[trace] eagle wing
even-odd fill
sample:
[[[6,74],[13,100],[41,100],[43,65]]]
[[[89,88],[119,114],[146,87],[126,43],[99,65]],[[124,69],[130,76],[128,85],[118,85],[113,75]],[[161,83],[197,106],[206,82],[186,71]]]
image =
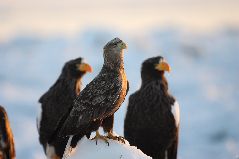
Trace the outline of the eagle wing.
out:
[[[75,97],[76,96],[74,91],[75,83],[72,79],[67,85],[66,82],[58,79],[56,83],[43,95],[40,97],[39,102],[41,105],[41,113],[39,117],[37,119],[38,130],[40,135],[40,139],[41,143],[43,143],[50,139],[54,135],[56,130],[62,125],[62,121],[64,121],[69,113],[69,108],[71,111],[72,102]]]
[[[93,81],[89,83],[81,93],[76,99],[74,102],[73,107],[61,130],[60,135],[71,135],[76,134],[79,128],[79,127],[87,125],[92,121],[100,120],[105,118],[113,114],[117,109],[116,107],[115,109],[115,104],[120,95],[120,94],[122,90],[122,82],[121,82],[118,74],[116,73],[112,73],[106,72],[108,73],[100,73]]]

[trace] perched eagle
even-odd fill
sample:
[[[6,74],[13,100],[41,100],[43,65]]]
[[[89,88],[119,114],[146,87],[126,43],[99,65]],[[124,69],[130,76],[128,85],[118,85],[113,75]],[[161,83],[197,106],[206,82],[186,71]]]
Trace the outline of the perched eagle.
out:
[[[15,151],[14,144],[14,140],[10,125],[7,114],[5,110],[1,105],[0,108],[0,159],[15,159],[16,156]]]
[[[145,60],[142,65],[141,72],[142,83],[140,89],[133,94],[129,98],[129,103],[127,108],[127,112],[124,124],[124,135],[131,145],[137,146],[140,149],[146,154],[150,156],[154,159],[176,159],[177,157],[178,136],[179,126],[179,106],[177,102],[173,96],[169,94],[168,89],[168,84],[166,79],[164,76],[164,71],[170,71],[170,66],[164,61],[163,57],[158,56]]]
[[[80,92],[81,82],[82,76],[88,72],[92,72],[92,68],[88,64],[84,63],[82,58],[78,58],[68,62],[65,64],[59,77],[55,83],[39,100],[41,104],[41,114],[38,120],[39,139],[41,143],[48,158],[55,159],[62,158],[68,138],[61,138],[57,135],[64,121],[72,108],[73,101]]]
[[[80,94],[73,103],[73,107],[60,132],[60,135],[64,136],[77,135],[80,139],[85,135],[89,136],[91,132],[95,131],[101,126],[103,127],[104,131],[108,133],[107,137],[111,139],[119,139],[119,137],[113,135],[113,126],[114,114],[119,108],[124,100],[127,93],[128,87],[128,83],[124,69],[123,55],[124,55],[122,50],[126,48],[126,44],[117,37],[109,42],[105,45],[103,54],[104,58],[104,63],[102,68],[99,74],[84,88]],[[103,139],[107,142],[107,139],[99,134],[98,130],[95,139]]]

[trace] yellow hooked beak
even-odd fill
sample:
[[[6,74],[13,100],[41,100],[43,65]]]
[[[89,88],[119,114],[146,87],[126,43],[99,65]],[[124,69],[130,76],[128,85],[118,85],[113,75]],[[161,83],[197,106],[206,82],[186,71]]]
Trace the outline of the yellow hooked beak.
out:
[[[83,63],[79,64],[78,63],[77,67],[79,71],[86,72],[91,72],[94,70],[92,68],[89,64]]]
[[[122,49],[127,49],[127,45],[123,42],[119,43],[118,46]]]
[[[171,68],[167,62],[163,61],[161,62],[155,66],[155,70],[156,69],[160,71],[166,71],[170,72],[171,70]]]

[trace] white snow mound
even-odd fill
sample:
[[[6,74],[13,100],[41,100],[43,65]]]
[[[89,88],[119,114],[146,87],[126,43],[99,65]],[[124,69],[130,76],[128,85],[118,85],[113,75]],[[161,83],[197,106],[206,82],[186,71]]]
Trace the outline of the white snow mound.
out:
[[[146,155],[139,149],[133,146],[130,146],[128,142],[126,140],[126,144],[123,144],[117,141],[111,140],[107,140],[109,141],[109,145],[102,140],[98,140],[97,145],[95,140],[90,140],[85,137],[81,139],[72,153],[67,159],[152,159],[152,158]]]

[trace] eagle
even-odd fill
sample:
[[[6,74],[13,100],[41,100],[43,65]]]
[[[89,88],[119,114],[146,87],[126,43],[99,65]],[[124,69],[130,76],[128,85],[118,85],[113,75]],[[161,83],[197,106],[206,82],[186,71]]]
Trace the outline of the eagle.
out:
[[[83,76],[88,72],[92,72],[92,67],[88,64],[83,62],[83,58],[80,57],[66,62],[59,77],[53,86],[51,86],[49,90],[44,94],[40,97],[39,101],[41,105],[41,113],[38,119],[38,124],[39,140],[48,158],[55,159],[62,158],[68,138],[62,138],[57,136],[57,134],[70,111],[74,100],[80,93],[81,89],[81,80]]]
[[[74,101],[72,110],[64,123],[60,132],[60,136],[71,136],[78,135],[79,140],[85,135],[89,136],[91,132],[96,131],[96,135],[93,139],[97,140],[102,139],[107,142],[108,137],[110,139],[124,141],[120,136],[116,136],[113,134],[113,130],[114,114],[119,108],[123,102],[128,91],[129,86],[124,69],[124,65],[123,58],[124,54],[123,51],[127,46],[123,41],[118,38],[114,38],[114,39],[110,41],[104,46],[103,51],[104,63],[102,68],[100,72],[82,91],[78,97]],[[100,126],[104,128],[102,129],[107,133],[106,137],[99,134],[98,130]]]
[[[15,159],[16,156],[14,144],[14,140],[12,132],[8,118],[7,114],[4,108],[5,107],[0,106],[0,158],[3,159]]]
[[[165,71],[169,72],[171,68],[167,62],[160,56],[156,56],[148,59],[143,62],[141,69],[141,77],[142,81],[140,89],[138,90],[129,97],[129,101],[126,115],[124,123],[124,137],[128,140],[130,144],[135,146],[142,150],[146,154],[150,156],[154,159],[176,159],[177,157],[178,138],[179,126],[179,105],[175,98],[168,92],[168,83],[164,75]]]

